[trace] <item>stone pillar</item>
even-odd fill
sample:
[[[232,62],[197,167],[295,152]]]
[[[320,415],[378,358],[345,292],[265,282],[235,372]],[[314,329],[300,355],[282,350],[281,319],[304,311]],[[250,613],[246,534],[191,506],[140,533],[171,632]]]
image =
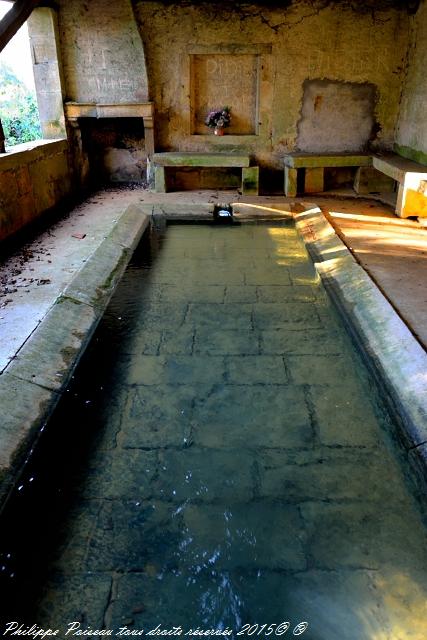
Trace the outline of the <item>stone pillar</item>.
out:
[[[155,187],[155,173],[152,166],[152,157],[155,151],[154,123],[154,116],[150,117],[143,117],[144,125],[145,148],[147,155],[147,174],[146,174],[148,186],[151,188]]]
[[[43,138],[49,139],[56,138],[66,137],[65,121],[63,105],[63,91],[62,70],[61,66],[57,17],[56,11],[50,7],[36,8],[28,21],[28,27],[38,105]]]
[[[166,176],[165,167],[156,165],[154,170],[155,180],[155,192],[160,193],[165,193],[167,190]]]
[[[297,194],[297,169],[291,168],[285,165],[284,174],[284,192],[287,197],[295,197]]]

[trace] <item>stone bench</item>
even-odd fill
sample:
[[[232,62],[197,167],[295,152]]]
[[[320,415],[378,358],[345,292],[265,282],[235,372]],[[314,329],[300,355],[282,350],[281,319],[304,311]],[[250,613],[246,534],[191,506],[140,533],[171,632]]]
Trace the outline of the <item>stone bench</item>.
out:
[[[395,211],[398,216],[403,217],[413,216],[422,217],[427,217],[427,166],[419,164],[395,154],[381,154],[374,155],[367,153],[356,154],[344,153],[330,154],[292,153],[284,156],[285,172],[285,184],[284,188],[286,196],[295,197],[297,193],[298,169],[305,169],[304,193],[320,193],[324,191],[324,168],[358,167],[354,182],[354,188],[357,193],[367,195],[371,192],[393,191],[396,181],[399,185]]]
[[[372,155],[367,153],[355,154],[346,153],[324,154],[300,153],[291,153],[284,156],[285,172],[284,190],[287,197],[295,197],[297,194],[297,181],[299,169],[305,169],[304,193],[319,193],[324,191],[324,168],[360,167],[372,166]]]
[[[233,153],[207,153],[185,152],[164,152],[162,153],[155,153],[152,158],[154,166],[155,186],[155,191],[159,193],[163,193],[167,191],[166,168],[201,168],[242,168],[242,194],[247,195],[258,195],[259,185],[259,167],[255,166],[250,167],[250,159],[249,155]]]
[[[390,154],[386,155],[379,155],[373,156],[373,168],[388,176],[399,184],[397,197],[396,210],[396,214],[401,217],[415,216],[420,217],[427,217],[427,166],[412,161],[395,154]]]

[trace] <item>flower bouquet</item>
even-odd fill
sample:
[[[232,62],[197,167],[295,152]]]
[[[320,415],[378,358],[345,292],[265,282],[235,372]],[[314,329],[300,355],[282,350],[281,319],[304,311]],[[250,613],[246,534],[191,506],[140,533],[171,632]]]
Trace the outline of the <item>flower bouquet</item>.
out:
[[[229,127],[231,122],[231,107],[225,106],[220,109],[210,111],[208,115],[205,120],[205,125],[214,130],[215,135],[224,135],[224,128]]]

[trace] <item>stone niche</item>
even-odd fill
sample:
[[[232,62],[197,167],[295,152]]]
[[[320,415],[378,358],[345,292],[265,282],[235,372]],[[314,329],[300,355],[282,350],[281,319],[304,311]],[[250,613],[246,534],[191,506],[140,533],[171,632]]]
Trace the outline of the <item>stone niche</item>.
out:
[[[258,119],[260,54],[236,51],[235,53],[199,53],[190,55],[191,119],[191,134],[196,135],[209,135],[209,131],[205,124],[206,116],[210,110],[227,106],[231,108],[232,120],[231,125],[227,130],[227,134],[236,135],[258,135]]]
[[[375,112],[377,93],[375,85],[371,83],[364,83],[344,82],[328,80],[307,80],[304,84],[303,102],[300,119],[298,125],[297,149],[301,151],[314,152],[357,152],[368,148],[369,144],[376,136]]]

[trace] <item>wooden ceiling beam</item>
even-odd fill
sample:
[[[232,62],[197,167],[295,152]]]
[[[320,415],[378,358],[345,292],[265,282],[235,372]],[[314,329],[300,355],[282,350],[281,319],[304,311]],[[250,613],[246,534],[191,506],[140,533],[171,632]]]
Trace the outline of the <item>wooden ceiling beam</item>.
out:
[[[8,43],[31,14],[34,8],[41,4],[41,0],[16,0],[0,22],[0,52],[5,48]]]

